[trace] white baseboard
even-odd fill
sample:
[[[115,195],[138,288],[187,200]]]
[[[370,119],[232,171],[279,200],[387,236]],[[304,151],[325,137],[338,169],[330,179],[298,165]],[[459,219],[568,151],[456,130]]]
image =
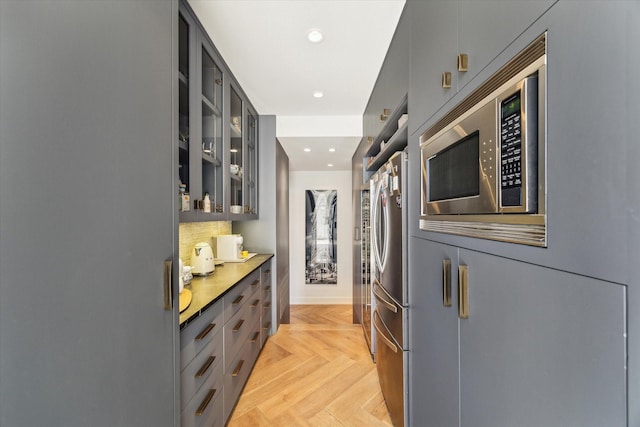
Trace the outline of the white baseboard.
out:
[[[292,305],[350,305],[353,303],[353,299],[350,297],[292,297],[290,301],[291,306]]]

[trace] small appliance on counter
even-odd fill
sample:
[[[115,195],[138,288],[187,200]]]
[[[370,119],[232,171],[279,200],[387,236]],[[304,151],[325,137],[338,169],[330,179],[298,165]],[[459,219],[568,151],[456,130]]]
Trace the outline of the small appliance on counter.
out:
[[[243,237],[239,234],[232,234],[228,235],[221,235],[217,236],[217,259],[224,261],[234,261],[242,259],[243,243]]]
[[[191,273],[194,275],[203,276],[213,273],[215,268],[213,254],[211,246],[203,241],[195,245],[193,252],[191,261],[192,265]]]

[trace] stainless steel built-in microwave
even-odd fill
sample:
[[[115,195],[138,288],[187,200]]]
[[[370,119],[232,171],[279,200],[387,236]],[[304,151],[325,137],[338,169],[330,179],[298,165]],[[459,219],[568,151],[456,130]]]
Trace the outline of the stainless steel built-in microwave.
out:
[[[535,213],[537,208],[537,157],[538,77],[536,73],[507,88],[498,95],[470,110],[468,115],[451,123],[444,132],[424,142],[422,149],[425,194],[424,205],[427,214],[479,214],[504,212]]]
[[[475,235],[481,229],[488,234],[480,237],[495,238],[485,225],[473,226],[478,223],[496,223],[545,225],[545,174],[546,152],[545,146],[546,92],[546,35],[543,35],[460,103],[421,136],[422,198],[421,229]],[[466,227],[455,222],[467,222],[472,224]],[[428,221],[441,221],[435,225]],[[453,222],[446,225],[443,221]]]

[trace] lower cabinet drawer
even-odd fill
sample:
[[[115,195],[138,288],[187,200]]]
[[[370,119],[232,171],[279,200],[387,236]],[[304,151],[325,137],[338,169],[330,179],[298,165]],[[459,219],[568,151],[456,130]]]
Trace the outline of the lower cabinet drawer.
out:
[[[224,426],[226,418],[223,418],[223,405],[224,399],[223,395],[222,382],[218,381],[223,377],[222,364],[220,362],[214,369],[210,376],[198,391],[181,414],[181,427],[201,427]]]
[[[188,405],[195,394],[216,370],[217,367],[223,365],[223,334],[219,330],[212,338],[205,348],[189,363],[181,373],[181,409],[183,409]],[[223,380],[220,373],[213,388],[222,390]]]
[[[225,324],[224,331],[224,344],[225,362],[226,370],[232,369],[230,364],[242,347],[246,341],[250,338],[254,331],[256,323],[260,320],[260,310],[259,298],[246,303],[244,307],[238,312]]]
[[[180,342],[181,352],[180,356],[181,370],[183,370],[191,361],[210,341],[215,334],[222,329],[223,323],[222,315],[224,306],[221,299],[205,311],[195,320],[180,331]]]
[[[225,422],[229,417],[246,382],[260,351],[260,335],[259,330],[260,324],[257,320],[252,327],[250,336],[236,356],[228,365],[230,367],[225,371],[224,380],[224,416]]]

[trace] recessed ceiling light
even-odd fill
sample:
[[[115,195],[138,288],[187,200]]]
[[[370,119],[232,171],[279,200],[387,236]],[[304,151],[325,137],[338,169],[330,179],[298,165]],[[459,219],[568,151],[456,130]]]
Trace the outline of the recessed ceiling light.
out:
[[[330,163],[329,162],[328,167],[333,167],[334,165]]]
[[[304,152],[311,152],[311,149],[309,148],[304,148]]]
[[[314,97],[317,98],[322,98],[324,95],[322,91],[315,91],[313,94]]]
[[[307,36],[308,40],[312,43],[320,43],[323,39],[323,35],[321,31],[316,29],[314,29],[309,31]]]
[[[336,151],[335,148],[329,148],[329,152],[335,152]]]

